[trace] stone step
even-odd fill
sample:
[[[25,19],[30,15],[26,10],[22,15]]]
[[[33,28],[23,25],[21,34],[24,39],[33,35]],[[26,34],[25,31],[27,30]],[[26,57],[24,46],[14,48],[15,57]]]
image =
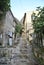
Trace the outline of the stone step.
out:
[[[20,51],[27,51],[29,49],[24,49],[26,48],[22,49],[24,48],[20,49]]]
[[[18,59],[14,61],[16,61],[27,62],[29,62],[29,60],[27,59],[22,58],[24,59]]]
[[[22,55],[20,56],[25,55],[31,55],[28,53],[26,54],[25,52],[24,54],[20,53],[22,54],[16,53],[10,55],[17,55],[15,56]]]

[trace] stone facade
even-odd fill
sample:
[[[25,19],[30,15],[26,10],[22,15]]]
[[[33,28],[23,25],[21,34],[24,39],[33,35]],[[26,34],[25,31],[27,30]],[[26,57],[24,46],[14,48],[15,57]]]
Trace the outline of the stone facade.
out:
[[[13,15],[10,9],[9,11],[7,11],[6,15],[3,20],[0,21],[0,45],[5,46],[9,45],[13,45],[12,42],[13,44],[14,37],[15,25],[17,24],[17,20],[16,19]]]
[[[31,16],[33,12],[35,12],[37,14],[39,12],[36,11],[30,11],[25,13],[23,18],[21,19],[21,23],[23,27],[23,33],[22,33],[24,38],[29,38],[29,42],[30,41],[33,39],[32,36],[34,31],[32,23],[32,19]]]

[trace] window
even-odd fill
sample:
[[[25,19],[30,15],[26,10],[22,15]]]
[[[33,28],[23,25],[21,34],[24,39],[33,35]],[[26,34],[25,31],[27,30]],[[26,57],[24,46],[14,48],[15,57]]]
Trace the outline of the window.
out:
[[[12,32],[8,32],[8,36],[9,34],[12,38]]]
[[[0,35],[0,38],[2,38],[2,32]]]
[[[0,44],[2,47],[2,33],[0,33]]]

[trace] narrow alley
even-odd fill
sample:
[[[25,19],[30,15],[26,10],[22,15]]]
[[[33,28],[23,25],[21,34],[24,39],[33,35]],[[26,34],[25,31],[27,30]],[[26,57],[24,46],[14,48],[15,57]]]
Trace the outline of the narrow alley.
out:
[[[12,50],[14,50],[13,53],[14,51],[13,56],[14,57],[10,57],[12,58],[8,60],[11,61],[6,64],[0,64],[1,65],[34,65],[35,62],[32,51],[32,45],[30,45],[28,41],[23,39],[22,36],[19,41],[18,45],[16,45],[16,47]],[[10,49],[11,49],[11,48],[10,47]]]

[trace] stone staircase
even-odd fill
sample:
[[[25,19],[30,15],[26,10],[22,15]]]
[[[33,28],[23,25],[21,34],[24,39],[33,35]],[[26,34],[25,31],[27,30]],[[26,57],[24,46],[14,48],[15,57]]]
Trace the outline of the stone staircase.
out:
[[[10,54],[9,57],[6,58],[5,63],[7,61],[7,64],[6,63],[4,64],[2,62],[2,65],[30,65],[34,65],[35,60],[34,62],[33,58],[32,47],[29,43],[30,42],[28,42],[25,40],[24,40],[21,38],[18,45],[14,48],[7,48],[7,51],[8,49]],[[0,64],[1,65],[1,62]]]

